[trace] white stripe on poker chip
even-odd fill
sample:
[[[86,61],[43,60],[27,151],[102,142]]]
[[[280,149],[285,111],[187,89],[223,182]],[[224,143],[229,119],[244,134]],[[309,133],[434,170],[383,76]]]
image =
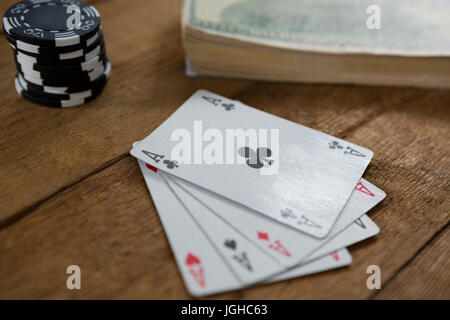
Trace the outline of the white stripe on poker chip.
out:
[[[44,86],[45,79],[41,77],[37,77],[29,73],[23,72],[22,71],[24,79],[32,83],[40,86]],[[88,74],[90,81],[91,82],[92,82],[100,78],[104,73],[104,69],[101,68],[100,70],[94,70],[89,72]]]
[[[85,104],[85,99],[76,99],[74,100],[62,100],[60,101],[62,109],[63,108],[74,107],[79,106]]]
[[[43,86],[43,91],[48,93],[61,94],[68,94],[68,92],[67,92],[69,88],[67,87],[57,87],[47,86]]]
[[[92,60],[92,59],[100,54],[102,45],[100,43],[100,45],[96,47],[96,48],[89,52],[85,55],[85,60],[87,61]]]
[[[108,61],[106,66],[105,73],[106,78],[109,79],[112,69],[112,66],[110,62]]]
[[[92,96],[92,90],[88,90],[81,92],[77,93],[69,94],[69,97],[71,100],[76,99],[84,99],[89,97]]]
[[[82,91],[75,93],[68,94],[69,96],[69,100],[83,99],[91,97],[93,93],[92,94],[92,90],[85,90],[87,91]],[[19,73],[19,75],[18,79],[21,86],[23,90],[29,90],[28,85],[21,75]]]
[[[41,72],[24,67],[23,68],[21,64],[21,70],[24,75],[25,79],[30,82],[38,85],[42,85],[45,81],[45,76],[42,76]],[[86,74],[89,78],[90,82],[92,82],[96,80],[102,76],[105,72],[105,67],[102,63],[99,66],[90,71],[86,72]]]
[[[10,33],[10,31],[13,27],[9,22],[7,18],[5,17],[3,19],[3,23],[4,29],[9,35]]]
[[[60,61],[73,59],[76,58],[83,57],[84,51],[83,49],[79,49],[79,50],[67,53],[59,54],[59,59]],[[84,55],[86,61],[84,62],[88,62],[97,56],[98,56],[101,51],[102,45],[103,44],[99,44],[98,46],[89,52]],[[37,58],[23,53],[22,52],[18,52],[17,54],[17,58],[23,60],[33,63],[37,63]]]
[[[81,92],[75,95],[70,95],[70,99],[68,100],[63,100],[59,101],[61,105],[62,108],[74,107],[79,106],[85,104],[85,98],[86,98],[92,95],[91,91],[89,90],[90,94],[86,96],[86,90],[85,92]],[[15,87],[18,94],[22,96],[22,92],[27,89],[25,89],[22,85],[20,81],[21,80],[16,77],[15,78]]]
[[[40,86],[43,86],[43,82],[42,79],[39,79],[32,76],[24,73],[23,76],[23,78],[27,81]]]
[[[17,49],[32,53],[39,54],[41,53],[41,47],[38,45],[31,44],[20,40],[16,40]],[[97,33],[87,40],[86,41],[86,47],[88,47],[94,43],[99,37],[101,32],[97,32]],[[85,49],[82,49],[71,52],[71,53],[74,54],[80,51]],[[81,54],[77,53],[80,54],[73,57],[80,57],[84,54],[82,52]],[[15,45],[13,48],[16,49]],[[71,58],[67,58],[65,59],[69,59]]]
[[[92,70],[98,64],[103,62],[103,60],[100,60],[100,56],[97,56],[92,59],[88,61],[81,63],[81,67],[83,71]]]
[[[57,87],[45,86],[41,86],[44,88],[42,88],[44,92],[58,94],[68,94],[67,89],[68,91],[68,87]],[[22,81],[24,81],[23,77],[20,73],[19,75],[19,79],[20,77]]]
[[[62,47],[79,44],[80,43],[80,39],[79,35],[75,35],[71,37],[56,38],[55,36],[55,47]]]
[[[16,40],[16,44],[18,49],[29,52],[37,54],[39,54],[39,46],[30,44],[19,40]]]
[[[46,73],[45,72],[41,72],[33,69],[33,64],[32,64],[25,62],[22,61],[18,59],[18,63],[22,72],[34,77],[41,79],[45,78],[46,77],[41,75]],[[94,79],[96,74],[104,72],[105,68],[103,61],[100,61],[94,65],[92,65],[92,68],[84,70],[80,70],[80,72],[83,71],[87,73],[91,80]]]
[[[95,69],[89,72],[88,73],[89,78],[91,82],[92,82],[101,77],[105,72],[105,68],[102,64],[101,67],[97,69]]]
[[[97,40],[99,36],[99,32],[97,32],[97,33],[86,41],[86,46],[89,46]]]
[[[83,55],[83,49],[79,49],[79,50],[67,53],[60,54],[59,56],[59,60],[67,60],[76,58],[84,56]]]
[[[89,61],[84,62],[80,64],[82,72],[83,71],[90,71],[98,67],[101,67],[99,66],[104,64],[102,59],[101,61],[99,56],[95,57]],[[34,63],[28,60],[21,55],[21,56],[17,55],[16,57],[19,64],[24,67],[27,67],[27,69],[34,70]]]
[[[18,77],[15,78],[18,78],[19,81],[21,86],[26,90],[28,90],[28,85],[24,79],[20,76],[20,73]]]
[[[41,73],[39,71],[33,70],[31,68],[31,70],[25,67],[24,68],[21,64],[21,70],[22,72],[30,75],[37,78],[41,78]]]
[[[23,89],[20,84],[16,76],[15,81],[15,88],[17,92],[21,97],[22,95],[22,93]]]
[[[66,87],[59,87],[45,86],[41,86],[43,87],[42,90],[47,93],[60,94],[71,94],[66,91],[70,88]],[[109,79],[112,69],[111,63],[108,60],[104,73],[107,79]],[[19,72],[19,79],[21,79],[21,81],[25,81],[24,80],[21,74]]]
[[[84,51],[85,50],[81,49],[76,51],[62,54],[59,55],[59,60],[67,60],[76,58],[81,57],[83,57]],[[102,44],[101,46],[101,44],[89,52],[84,55],[85,60],[87,61],[91,60],[95,57],[98,56],[101,51]]]
[[[16,57],[18,62],[21,64],[25,64],[28,65],[32,67],[35,63],[31,62],[22,56],[17,55]]]
[[[90,6],[82,9],[85,15],[89,17],[100,17],[100,15],[96,8],[92,6]]]
[[[37,64],[37,59],[34,57],[26,55],[21,52],[18,52],[17,54],[17,58],[22,60],[27,61],[31,63]]]

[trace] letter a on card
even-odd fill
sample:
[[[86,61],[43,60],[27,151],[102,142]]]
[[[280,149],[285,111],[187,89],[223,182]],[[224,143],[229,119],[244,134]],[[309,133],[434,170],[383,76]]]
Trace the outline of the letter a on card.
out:
[[[205,279],[204,270],[201,264],[201,263],[200,259],[193,254],[189,252],[185,260],[185,262],[188,268],[189,272],[200,286],[205,288],[206,283]]]
[[[367,187],[362,184],[362,182],[359,182],[356,187],[355,189],[368,195],[373,197],[375,196]]]

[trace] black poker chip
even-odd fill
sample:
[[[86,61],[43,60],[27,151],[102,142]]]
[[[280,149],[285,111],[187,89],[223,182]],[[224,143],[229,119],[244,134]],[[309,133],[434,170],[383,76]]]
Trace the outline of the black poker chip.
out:
[[[111,73],[111,63],[108,61],[105,70],[102,76],[92,82],[86,83],[79,83],[68,86],[57,86],[39,85],[31,82],[23,78],[22,74],[18,73],[18,77],[21,83],[25,82],[27,85],[27,90],[53,94],[67,94],[76,93],[92,89],[93,88],[99,87],[105,84]]]
[[[26,71],[24,72],[18,69],[19,73],[24,79],[33,84],[43,86],[49,86],[72,87],[79,87],[85,84],[87,85],[94,82],[102,76],[106,70],[105,66],[101,65],[100,67],[95,69],[91,71],[84,71],[74,74],[69,74],[65,76],[57,75],[39,75],[30,73]]]
[[[101,29],[90,38],[85,41],[78,44],[69,46],[52,48],[46,47],[28,43],[20,40],[15,39],[6,33],[4,34],[7,41],[8,41],[12,48],[20,52],[33,56],[46,55],[44,56],[53,55],[57,55],[71,53],[75,53],[81,50],[86,53],[90,51],[103,42],[103,34]]]
[[[38,78],[32,75],[25,73],[20,73],[24,79],[31,83],[42,86],[50,86],[73,87],[78,87],[84,84],[89,84],[96,81],[98,79],[103,76],[104,69],[97,69],[99,70],[94,70],[90,72],[86,72],[76,75],[69,77],[69,76],[65,78],[55,77]]]
[[[26,59],[22,59],[19,57],[15,56],[15,61],[17,65],[18,63],[22,67],[27,69],[45,73],[76,73],[81,71],[92,70],[100,64],[105,64],[106,60],[106,52],[103,53],[89,61],[78,63],[71,65],[64,66],[56,65],[44,65],[31,62]]]
[[[16,66],[18,72],[15,78],[15,87],[19,95],[30,101],[40,105],[61,108],[73,107],[87,103],[100,95],[108,81],[111,71],[111,64],[106,54],[106,48],[103,34],[100,24],[100,16],[94,7],[76,0],[26,0],[16,4],[7,10],[3,20],[4,34],[12,49]]]
[[[58,108],[68,108],[83,105],[95,99],[99,95],[101,94],[101,91],[96,94],[89,97],[76,99],[66,100],[52,100],[42,97],[36,96],[28,91],[24,90],[21,86],[16,76],[15,81],[15,86],[18,93],[20,95],[26,99],[34,103],[44,106]]]
[[[99,61],[99,63],[92,65],[84,70],[60,70],[59,68],[55,68],[52,70],[43,72],[34,70],[31,66],[25,64],[21,64],[16,61],[16,67],[19,73],[24,74],[35,79],[48,79],[54,81],[60,81],[64,82],[65,79],[92,80],[96,73],[102,72],[106,69],[106,65],[108,60],[104,57],[103,61]]]
[[[56,81],[45,80],[45,83],[42,83],[41,79],[32,78],[19,72],[18,73],[19,78],[27,83],[29,87],[41,92],[50,93],[62,94],[78,92],[90,89],[99,86],[103,85],[104,81],[109,78],[109,75],[111,71],[111,66],[109,62],[108,62],[104,71],[102,72],[96,73],[95,78],[87,79],[74,80],[68,81],[64,83]]]
[[[96,96],[101,93],[105,86],[108,80],[105,76],[101,82],[97,83],[97,85],[87,90],[76,92],[64,94],[48,93],[37,90],[33,87],[29,86],[27,82],[17,77],[19,81],[22,88],[23,89],[29,92],[32,96],[39,97],[42,99],[53,101],[70,100],[74,100]]]
[[[85,104],[99,96],[107,82],[111,71],[110,63],[108,61],[107,68],[102,77],[88,87],[81,89],[59,87],[41,87],[28,83],[19,73],[15,78],[15,87],[19,95],[30,101],[40,105],[58,108],[64,108],[73,107]]]
[[[21,52],[15,49],[13,49],[16,56],[28,62],[42,65],[46,65],[61,66],[61,67],[74,65],[89,61],[96,57],[105,53],[105,45],[103,41],[99,45],[87,52],[75,52],[75,54],[67,53],[62,54],[46,55],[32,55],[28,53]]]
[[[23,41],[30,44],[49,47],[63,47],[79,44],[95,35],[98,31],[100,27],[100,16],[97,10],[92,6],[79,1],[69,0],[26,0],[18,3],[9,8],[4,15],[3,26],[6,33],[15,39]]]

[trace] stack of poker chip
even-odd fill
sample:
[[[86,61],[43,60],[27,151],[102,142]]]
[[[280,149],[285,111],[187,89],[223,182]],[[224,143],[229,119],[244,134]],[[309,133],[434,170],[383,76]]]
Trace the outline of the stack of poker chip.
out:
[[[26,99],[41,105],[53,107],[70,107],[82,105],[94,99],[99,96],[107,81],[111,72],[111,65],[107,57],[98,11],[92,6],[79,1],[65,0],[27,0],[18,3],[8,9],[5,14],[3,20],[4,33],[6,38],[13,50],[18,73],[15,79],[15,87],[18,93]]]

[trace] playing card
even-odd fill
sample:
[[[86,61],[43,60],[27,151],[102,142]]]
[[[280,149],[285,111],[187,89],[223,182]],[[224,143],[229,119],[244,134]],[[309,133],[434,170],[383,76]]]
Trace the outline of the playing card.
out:
[[[272,115],[207,91],[200,90],[184,103],[175,113],[153,132],[130,151],[133,156],[175,176],[186,180],[292,227],[319,238],[324,238],[331,229],[367,166],[373,154],[370,150],[281,118]]]
[[[284,272],[271,278],[266,280],[265,283],[270,283],[304,276],[325,271],[333,269],[339,268],[350,265],[352,261],[352,257],[346,248],[336,251],[335,251],[320,258],[309,262],[303,265]]]
[[[342,248],[348,247],[354,244],[362,241],[366,239],[374,236],[379,233],[380,229],[368,216],[364,214],[347,227],[341,232],[340,232],[333,237],[318,250],[307,259],[308,263],[310,261],[326,255]]]
[[[164,176],[170,185],[176,184],[181,187],[175,191],[179,194],[183,192],[190,195],[209,210],[211,214],[225,221],[236,230],[251,240],[255,244],[272,256],[287,268],[305,263],[313,253],[339,234],[347,227],[381,201],[385,197],[385,193],[366,180],[361,179],[342,212],[329,236],[323,239],[318,239],[305,234],[279,223],[245,207],[199,187],[193,184],[174,177],[160,170],[160,174]],[[325,254],[343,247],[330,245],[326,251],[320,251],[321,255]],[[341,244],[350,239],[343,238]]]
[[[213,214],[202,204],[181,189],[178,185],[166,180],[166,182],[173,193],[184,206],[187,214],[191,216],[198,224],[213,246],[223,259],[224,263],[228,265],[230,270],[236,277],[242,285],[249,285],[266,279],[285,270],[285,267],[276,259],[256,245],[244,234],[242,234],[226,221],[217,217]],[[165,175],[160,175],[164,180]]]
[[[161,220],[183,279],[190,294],[197,297],[227,291],[235,290],[243,287],[239,280],[224,261],[223,257],[215,250],[199,226],[186,211],[184,207],[160,175],[156,173],[156,169],[139,160],[139,165]],[[315,260],[303,266],[290,270],[285,274],[275,275],[280,280],[305,275],[341,267],[349,264],[351,259],[347,251],[343,249],[338,252],[340,259],[332,258],[328,255]],[[268,282],[273,282],[274,276]]]
[[[145,163],[139,162],[140,167],[153,200],[165,231],[179,269],[188,291],[193,296],[202,296],[235,289],[241,286],[238,280],[230,271],[228,267],[198,226],[185,211],[184,207],[175,197],[160,175],[155,173],[149,178],[152,171],[146,168]]]
[[[339,232],[333,233],[318,250],[311,255],[300,265],[292,267],[290,269],[272,277],[264,282],[271,282],[288,279],[305,275],[311,272],[320,272],[323,268],[328,269],[332,266],[336,268],[345,266],[351,264],[351,257],[347,250],[342,249],[346,247],[375,235],[379,232],[378,226],[366,215],[362,215],[356,220],[344,229]],[[206,229],[210,229],[212,234],[218,234],[220,239],[224,238],[220,236],[223,231],[219,225],[214,226],[208,219],[213,221],[217,219],[226,225],[229,222],[217,215],[207,210],[205,206],[177,185],[173,180],[178,180],[175,178],[169,178],[165,173],[160,174],[166,178],[171,189],[178,197],[179,201],[184,202],[186,210],[201,213],[197,218],[200,224]],[[279,252],[288,253],[281,243],[276,243],[273,247],[269,246],[261,249],[266,251],[275,249]],[[369,191],[366,186],[359,184],[358,191],[362,190]],[[254,284],[254,280],[248,278],[247,284]],[[259,246],[251,238],[247,239],[252,242],[255,246]],[[241,232],[236,227],[235,231],[239,234]],[[367,197],[371,195],[363,192]],[[235,228],[229,224],[228,228]],[[243,233],[242,237],[247,237]],[[269,223],[274,223],[270,220]],[[341,251],[340,255],[338,251]]]

